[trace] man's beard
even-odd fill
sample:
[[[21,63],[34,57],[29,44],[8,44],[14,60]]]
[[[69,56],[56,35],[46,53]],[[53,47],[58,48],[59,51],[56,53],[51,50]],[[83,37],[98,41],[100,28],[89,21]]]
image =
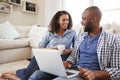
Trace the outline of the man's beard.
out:
[[[92,31],[92,27],[93,27],[91,22],[88,22],[85,27],[84,32],[86,32],[90,33]]]

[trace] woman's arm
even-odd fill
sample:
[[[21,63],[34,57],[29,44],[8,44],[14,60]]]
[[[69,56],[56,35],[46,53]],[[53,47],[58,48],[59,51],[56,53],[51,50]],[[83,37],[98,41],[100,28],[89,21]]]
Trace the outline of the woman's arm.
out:
[[[48,31],[43,37],[39,44],[39,48],[46,48],[49,42],[49,38],[50,36]]]

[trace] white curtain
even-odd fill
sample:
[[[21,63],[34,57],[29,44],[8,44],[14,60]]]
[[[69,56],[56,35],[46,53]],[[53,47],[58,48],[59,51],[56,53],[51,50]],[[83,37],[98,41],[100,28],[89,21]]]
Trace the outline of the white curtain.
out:
[[[49,26],[48,25],[54,14],[58,11],[63,9],[63,5],[62,7],[63,3],[63,0],[45,0],[45,26]]]
[[[102,17],[101,24],[109,23],[116,22],[120,23],[120,0],[94,0],[94,5],[98,6],[102,11],[103,16]]]
[[[80,24],[81,20],[81,17],[82,13],[86,7],[91,6],[89,5],[93,5],[92,4],[91,0],[64,0],[64,9],[68,11],[71,15],[73,20],[73,24],[75,25]]]

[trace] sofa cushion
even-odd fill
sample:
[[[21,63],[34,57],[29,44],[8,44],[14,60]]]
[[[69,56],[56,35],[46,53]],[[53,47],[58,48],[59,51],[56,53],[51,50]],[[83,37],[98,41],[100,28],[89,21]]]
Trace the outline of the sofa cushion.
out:
[[[102,27],[104,30],[109,30],[111,26],[111,24],[109,23],[105,23],[107,24],[103,24]]]
[[[34,25],[34,27],[33,25],[30,31],[29,30],[28,36],[31,40],[30,41],[30,46],[34,48],[38,48],[40,42],[47,31],[49,29],[46,27],[38,27]]]
[[[3,39],[13,39],[21,37],[20,36],[20,35],[8,21],[7,22],[0,24],[0,38]]]
[[[27,37],[36,37],[34,36],[39,35],[40,31],[38,26],[37,28],[37,25],[33,25],[29,31]]]
[[[29,39],[24,38],[22,39],[18,39],[14,40],[10,39],[11,40],[7,39],[0,39],[0,50],[10,49],[21,48],[28,46],[29,46]]]
[[[77,34],[82,33],[81,29],[82,31],[81,27],[83,26],[80,24],[75,24],[77,25],[73,25],[72,29],[75,30]]]
[[[112,22],[111,26],[111,30],[115,31],[113,32],[116,33],[120,33],[120,24],[116,22]]]
[[[113,34],[114,32],[111,28],[111,24],[109,23],[105,23],[107,24],[103,24],[102,27],[105,31]]]
[[[21,37],[22,38],[28,37],[27,36],[27,35],[29,31],[31,28],[31,26],[14,26],[15,29],[20,33]]]

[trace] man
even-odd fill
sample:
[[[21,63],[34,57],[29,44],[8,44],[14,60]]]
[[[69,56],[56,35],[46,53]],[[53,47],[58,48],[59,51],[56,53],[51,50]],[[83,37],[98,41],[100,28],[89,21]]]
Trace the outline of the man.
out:
[[[64,66],[67,68],[75,69],[80,71],[78,75],[78,76],[70,78],[69,79],[60,77],[55,78],[56,76],[51,75],[47,73],[41,71],[37,71],[31,76],[29,80],[50,80],[54,78],[54,80],[111,80],[120,80],[120,38],[117,36],[113,35],[109,33],[107,33],[100,27],[100,23],[101,17],[102,16],[101,12],[98,7],[94,6],[93,6],[86,8],[82,15],[82,19],[81,23],[84,27],[84,33],[83,33],[79,35],[77,40],[76,41],[74,49],[72,53],[68,58],[67,61],[64,62]]]
[[[102,16],[101,12],[98,7],[94,6],[93,6],[86,8],[82,15],[82,19],[81,23],[84,27],[84,31],[86,32],[79,35],[77,41],[76,39],[76,44],[73,52],[64,64],[66,68],[70,68],[79,66],[78,68],[80,71],[78,75],[78,77],[74,77],[70,80],[92,80],[96,79],[101,80],[120,80],[120,41],[119,37],[116,36],[109,33],[107,33],[100,27],[100,23],[101,17]],[[65,79],[59,77],[54,80],[63,80]],[[64,80],[69,80],[70,79],[66,79]],[[83,79],[80,79],[81,78]]]

